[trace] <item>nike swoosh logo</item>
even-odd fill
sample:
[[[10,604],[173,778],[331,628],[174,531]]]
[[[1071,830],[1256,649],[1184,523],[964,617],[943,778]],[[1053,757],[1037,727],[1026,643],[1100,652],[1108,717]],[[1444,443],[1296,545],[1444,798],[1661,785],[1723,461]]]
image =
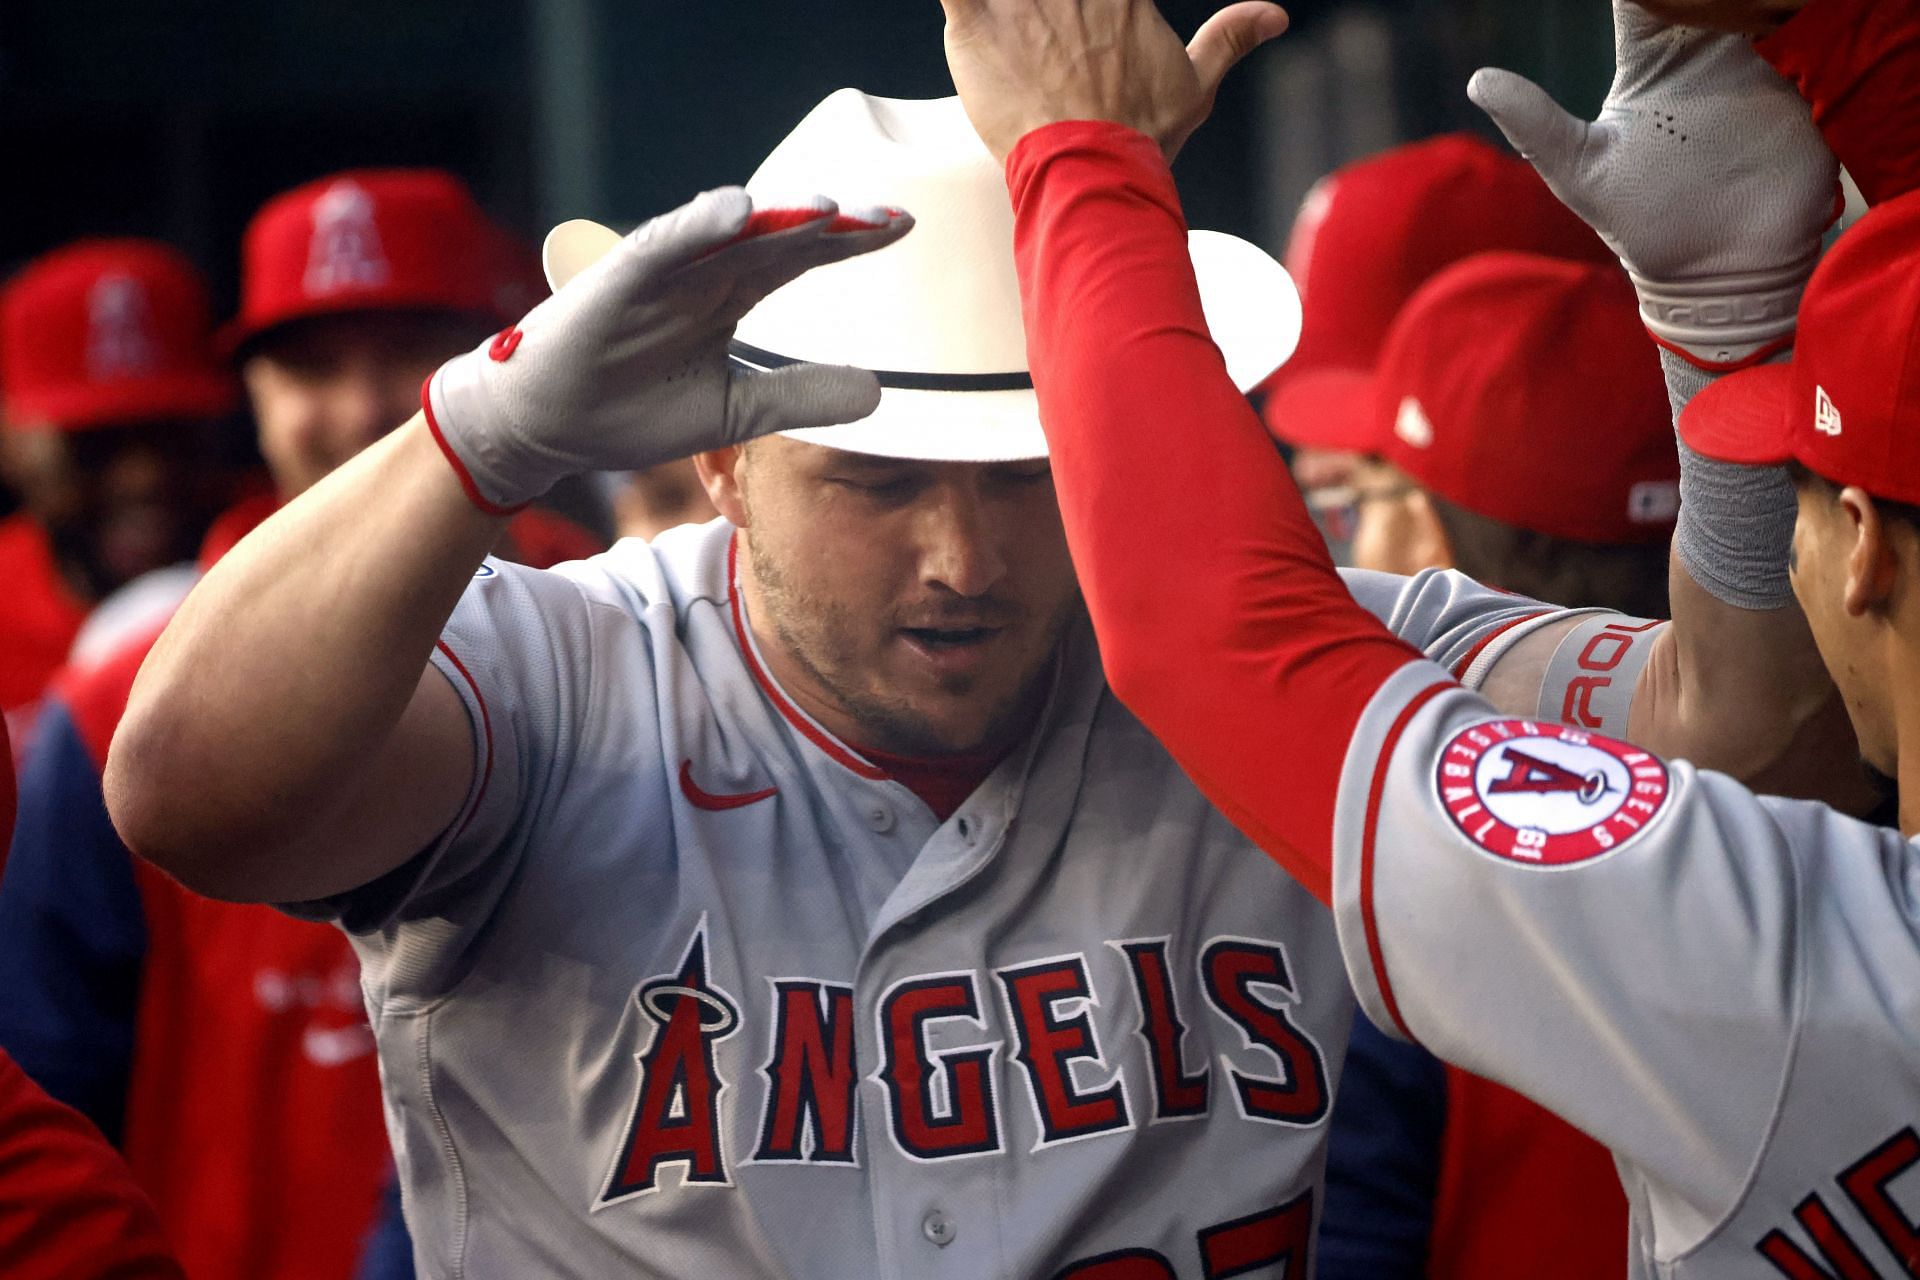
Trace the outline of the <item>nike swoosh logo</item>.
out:
[[[682,792],[692,804],[701,809],[711,811],[724,811],[741,808],[775,796],[779,788],[769,787],[756,791],[741,793],[710,793],[699,787],[693,780],[690,759],[684,761],[679,772],[679,782]]]

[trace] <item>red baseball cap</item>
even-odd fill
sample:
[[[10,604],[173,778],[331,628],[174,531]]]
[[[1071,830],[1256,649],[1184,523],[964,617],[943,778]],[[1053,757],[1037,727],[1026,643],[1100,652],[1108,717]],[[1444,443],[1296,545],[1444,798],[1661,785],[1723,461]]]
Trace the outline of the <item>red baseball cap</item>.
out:
[[[1678,471],[1670,408],[1656,348],[1643,327],[1633,289],[1621,267],[1504,252],[1477,255],[1439,273],[1408,302],[1388,339],[1375,385],[1369,450],[1394,464],[1428,492],[1503,524],[1579,541],[1620,545],[1668,538],[1678,511]]]
[[[1477,252],[1510,250],[1609,265],[1616,260],[1596,234],[1559,202],[1528,163],[1469,134],[1450,134],[1395,148],[1335,171],[1312,190],[1295,222],[1285,262],[1302,296],[1305,322],[1297,352],[1263,386],[1265,420],[1274,436],[1290,444],[1349,450],[1368,435],[1371,404],[1369,379],[1394,320],[1413,293],[1439,270]]]
[[[78,241],[30,262],[0,292],[0,401],[10,426],[77,430],[149,422],[205,418],[229,412],[238,396],[230,374],[216,359],[210,343],[210,307],[204,283],[192,263],[170,246],[140,238]]]
[[[369,311],[430,311],[469,314],[488,323],[516,320],[522,263],[508,247],[509,235],[486,217],[464,184],[450,174],[432,169],[369,170],[341,172],[288,191],[267,202],[250,223],[243,241],[241,313],[219,334],[222,347],[231,353],[286,323],[320,316]]]
[[[1793,461],[1839,485],[1856,485],[1885,500],[1920,505],[1920,192],[1877,205],[1841,237],[1814,274],[1801,302],[1797,341],[1791,362],[1757,367],[1723,377],[1698,394],[1682,413],[1681,436],[1698,453],[1724,461],[1768,466]]]

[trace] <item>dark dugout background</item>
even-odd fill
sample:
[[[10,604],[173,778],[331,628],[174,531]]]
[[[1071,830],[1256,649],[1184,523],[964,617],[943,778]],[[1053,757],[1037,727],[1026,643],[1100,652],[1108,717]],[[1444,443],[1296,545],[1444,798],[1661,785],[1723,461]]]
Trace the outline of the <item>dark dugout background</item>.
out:
[[[2,0],[0,25],[0,272],[77,235],[144,234],[173,241],[209,271],[223,312],[232,305],[240,229],[268,195],[335,168],[393,164],[440,164],[465,176],[488,207],[532,241],[552,222],[575,215],[632,223],[707,187],[740,180],[815,101],[846,84],[891,97],[948,94],[937,0],[711,0],[682,4],[635,0]],[[1334,164],[1404,139],[1462,127],[1488,132],[1463,95],[1472,68],[1493,61],[1536,76],[1575,110],[1596,107],[1610,72],[1608,7],[1599,0],[1410,0],[1366,4],[1297,0],[1293,32],[1230,77],[1212,123],[1191,142],[1177,167],[1192,222],[1258,238],[1277,252],[1306,185]],[[1166,0],[1161,9],[1185,36],[1216,6],[1209,0]]]

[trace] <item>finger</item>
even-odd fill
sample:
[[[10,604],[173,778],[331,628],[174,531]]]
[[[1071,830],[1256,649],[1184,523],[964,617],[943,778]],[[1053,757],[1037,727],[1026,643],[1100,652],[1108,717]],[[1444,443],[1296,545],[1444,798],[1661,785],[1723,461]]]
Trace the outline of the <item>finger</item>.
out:
[[[736,320],[766,295],[815,268],[877,250],[896,241],[910,230],[914,221],[904,210],[878,208],[841,211],[833,208],[809,218],[770,217],[761,225],[775,228],[749,238],[740,237],[680,273],[682,281],[696,287],[724,279],[730,299],[724,314]]]
[[[1505,70],[1488,68],[1476,72],[1467,86],[1469,99],[1490,117],[1518,152],[1531,162],[1557,194],[1566,179],[1570,177],[1584,147],[1590,125],[1565,112],[1543,89],[1524,77]]]
[[[1279,5],[1259,0],[1241,0],[1218,11],[1204,23],[1187,47],[1203,96],[1210,101],[1229,70],[1260,45],[1282,34],[1288,27],[1288,14]]]
[[[746,225],[753,211],[753,201],[741,187],[730,187],[706,191],[680,207],[642,224],[626,237],[617,251],[607,254],[602,263],[623,260],[652,272],[664,274],[694,261],[734,239]]]
[[[773,432],[849,423],[866,417],[878,407],[882,389],[873,373],[852,367],[802,363],[764,372],[736,370],[729,385],[727,423],[730,438],[737,442]]]

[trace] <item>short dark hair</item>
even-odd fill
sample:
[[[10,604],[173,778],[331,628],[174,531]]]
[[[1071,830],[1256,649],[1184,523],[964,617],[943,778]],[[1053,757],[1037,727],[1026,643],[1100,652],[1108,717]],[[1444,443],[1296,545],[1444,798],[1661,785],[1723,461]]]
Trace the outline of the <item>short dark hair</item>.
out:
[[[1797,489],[1811,489],[1835,500],[1844,486],[1815,472],[1796,460],[1791,460],[1785,465],[1789,476]],[[1904,523],[1916,534],[1920,534],[1920,506],[1885,499],[1868,491],[1876,509],[1882,517]]]
[[[1456,567],[1478,581],[1564,607],[1605,607],[1637,618],[1668,618],[1668,543],[1664,540],[1625,544],[1593,543],[1568,539],[1510,525],[1463,508],[1430,492],[1426,495],[1446,536]]]

